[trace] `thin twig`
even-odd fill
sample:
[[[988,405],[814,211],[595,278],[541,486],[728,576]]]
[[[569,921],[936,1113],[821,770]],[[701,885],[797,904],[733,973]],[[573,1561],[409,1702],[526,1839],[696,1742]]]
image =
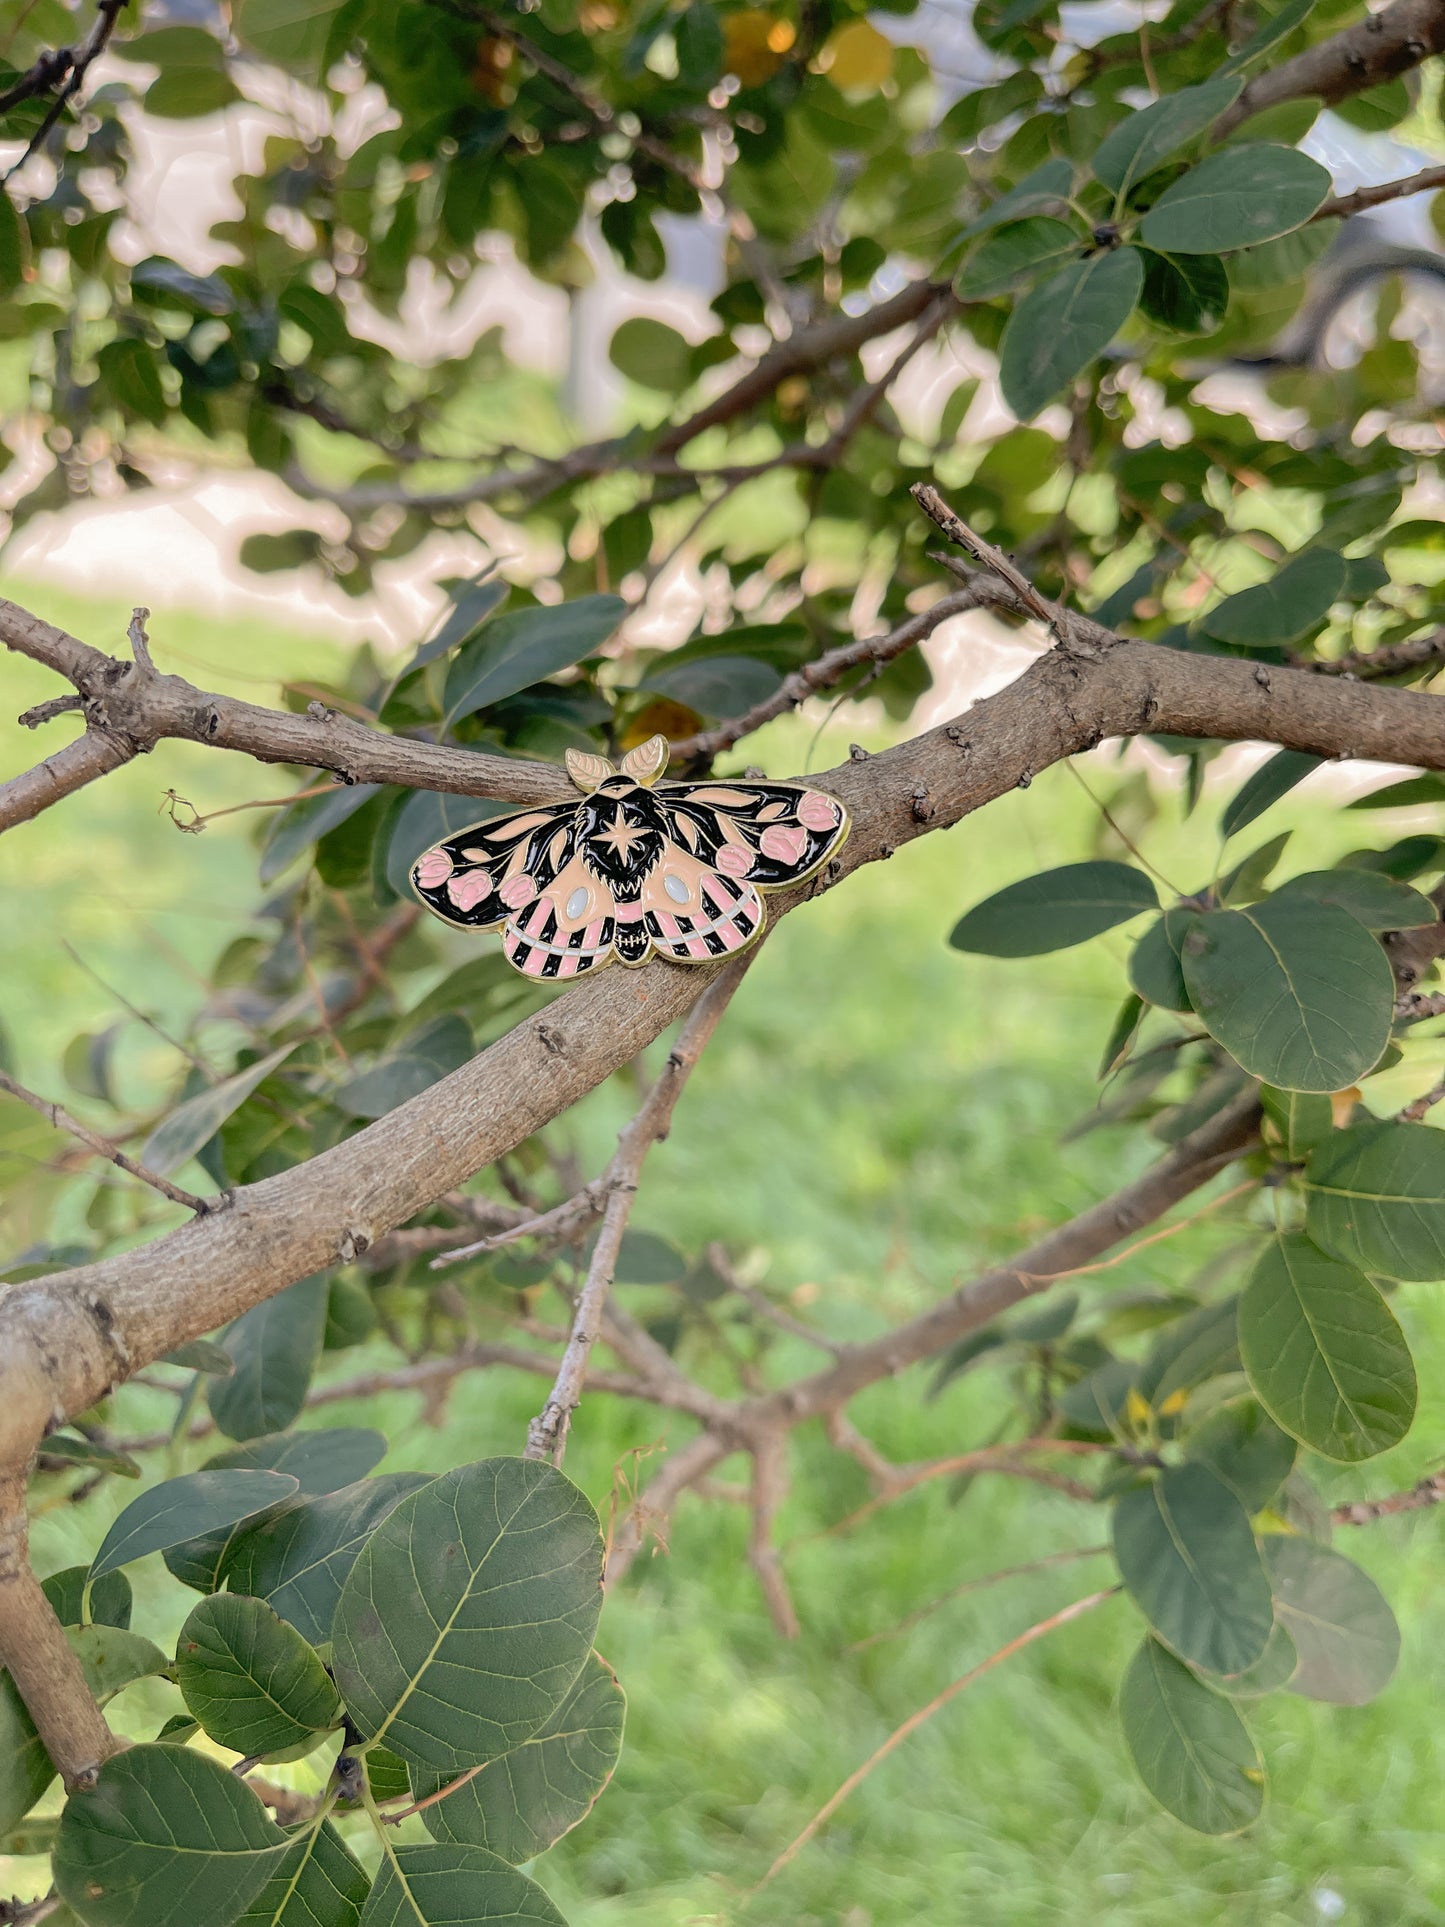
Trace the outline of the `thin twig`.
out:
[[[807,1825],[773,1862],[754,1892],[768,1885],[816,1835],[849,1796],[880,1763],[938,1711],[985,1674],[1041,1638],[1071,1622],[1122,1590],[1116,1585],[1079,1599],[1035,1624],[960,1677],[935,1698],[904,1721],[838,1789]]]
[[[1383,183],[1362,187],[1348,194],[1327,199],[1310,218],[1310,223],[1329,218],[1346,218],[1389,202],[1445,187],[1445,166],[1435,166],[1423,169],[1410,176]]]
[[[83,700],[77,692],[49,699],[20,714],[17,720],[20,725],[32,730],[65,713],[83,709]]]
[[[1445,660],[1445,626],[1424,636],[1384,645],[1370,651],[1352,651],[1337,658],[1311,661],[1300,665],[1318,674],[1342,677],[1358,681],[1376,680],[1427,664]]]
[[[151,612],[148,607],[135,606],[126,632],[135,661],[144,673],[155,675],[155,668],[150,652],[149,639],[146,625]]]
[[[1403,1513],[1445,1503],[1445,1471],[1438,1471],[1423,1478],[1408,1491],[1375,1499],[1345,1502],[1333,1508],[1330,1516],[1333,1524],[1359,1526]]]
[[[1398,1111],[1396,1115],[1396,1121],[1407,1123],[1420,1123],[1436,1105],[1445,1100],[1445,1074],[1432,1086]]]
[[[605,1180],[607,1199],[602,1222],[577,1302],[571,1333],[548,1401],[530,1424],[524,1457],[561,1463],[572,1413],[580,1402],[589,1356],[603,1329],[603,1314],[643,1164],[652,1146],[667,1134],[678,1098],[752,960],[755,948],[726,966],[707,987],[689,1015],[662,1070],[637,1115],[624,1130]]]
[[[42,1115],[56,1128],[74,1137],[94,1152],[170,1200],[200,1215],[205,1215],[217,1209],[224,1201],[221,1196],[202,1198],[172,1184],[167,1178],[132,1159],[112,1143],[77,1120],[59,1105],[29,1090],[4,1072],[0,1072],[0,1088]]]
[[[34,153],[42,146],[72,98],[79,91],[89,67],[103,51],[114,30],[118,16],[130,0],[99,0],[96,20],[78,49],[62,48],[43,56],[0,101],[0,114],[25,99],[60,85],[60,90],[22,154],[0,180],[2,186],[24,167]]]

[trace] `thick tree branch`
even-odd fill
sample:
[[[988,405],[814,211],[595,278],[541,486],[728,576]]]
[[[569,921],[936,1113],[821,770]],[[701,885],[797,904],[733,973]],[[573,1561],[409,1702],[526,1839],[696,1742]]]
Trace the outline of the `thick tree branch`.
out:
[[[117,1744],[88,1689],[81,1667],[31,1568],[27,1554],[28,1534],[24,1466],[10,1469],[0,1480],[0,1667],[10,1673],[68,1789],[91,1784],[101,1764],[117,1749]]]
[[[1314,96],[1327,106],[1376,86],[1445,50],[1445,4],[1440,0],[1394,0],[1392,4],[1249,81],[1231,108],[1213,126],[1216,140],[1265,109],[1286,101]]]

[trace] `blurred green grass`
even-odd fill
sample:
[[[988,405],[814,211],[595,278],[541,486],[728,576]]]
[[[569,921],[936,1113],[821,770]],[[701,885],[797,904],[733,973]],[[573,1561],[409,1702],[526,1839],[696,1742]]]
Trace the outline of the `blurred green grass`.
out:
[[[1080,1563],[968,1597],[863,1654],[847,1648],[964,1579],[1105,1537],[1102,1515],[1029,1485],[979,1479],[956,1506],[940,1484],[921,1489],[847,1533],[818,1537],[868,1496],[860,1470],[805,1427],[779,1532],[804,1632],[789,1644],[772,1633],[746,1561],[744,1512],[723,1502],[684,1498],[668,1540],[608,1602],[600,1642],[630,1694],[629,1740],[616,1779],[588,1821],[534,1869],[575,1927],[668,1927],[717,1922],[879,1927],[917,1920],[1028,1927],[1082,1919],[1103,1927],[1310,1927],[1322,1920],[1399,1927],[1445,1922],[1437,1711],[1445,1681],[1439,1515],[1413,1514],[1345,1537],[1400,1611],[1406,1646],[1398,1678],[1373,1707],[1351,1712],[1280,1697],[1256,1717],[1273,1784],[1264,1820],[1239,1840],[1201,1840],[1159,1813],[1134,1781],[1113,1721],[1112,1698],[1140,1623],[1121,1598],[1008,1663],[942,1712],[877,1771],[773,1886],[746,1898],[776,1853],[899,1721],[1032,1621],[1107,1579],[1108,1562]],[[1098,816],[1068,771],[1056,769],[952,832],[925,838],[784,923],[758,959],[648,1170],[634,1220],[691,1249],[723,1237],[830,1333],[856,1337],[882,1328],[1123,1181],[1157,1149],[1137,1129],[1059,1138],[1096,1099],[1093,1072],[1123,986],[1124,937],[1022,964],[958,956],[943,941],[959,911],[1016,875],[1095,852]],[[285,791],[284,780],[241,759],[169,745],[0,841],[0,881],[21,911],[0,928],[3,1013],[28,1080],[60,1095],[59,1053],[70,1036],[114,1017],[114,1002],[61,948],[68,941],[121,992],[175,1023],[200,999],[200,976],[256,901],[250,815],[227,817],[199,837],[181,837],[155,808],[169,786],[204,808]],[[393,1443],[387,1466],[432,1469],[519,1447],[538,1387],[491,1374],[460,1381],[434,1426],[402,1395],[328,1409],[327,1420],[379,1423]],[[917,1371],[856,1401],[854,1418],[894,1458],[923,1458],[981,1443],[1004,1411],[1000,1386],[978,1373],[930,1404]],[[326,674],[340,659],[325,641],[167,613],[152,633],[198,660],[174,666],[265,701],[265,677]],[[1363,1471],[1320,1474],[1333,1497],[1405,1486],[1439,1454],[1445,1323],[1435,1288],[1415,1286],[1398,1298],[1420,1365],[1422,1408],[1410,1441]],[[604,1511],[620,1465],[686,1440],[684,1421],[596,1395],[580,1411],[566,1467]],[[1089,1294],[1183,1279],[1242,1230],[1223,1213],[1089,1281]],[[1222,780],[1187,824],[1171,801],[1145,838],[1149,855],[1177,885],[1195,886],[1211,872]],[[1373,818],[1341,823],[1306,790],[1240,839],[1243,851],[1292,824],[1291,867],[1306,868],[1378,826]],[[35,1519],[34,1550],[42,1572],[85,1558],[131,1487]],[[589,1169],[604,1160],[631,1094],[617,1079],[583,1103],[565,1125]],[[125,611],[18,585],[9,592],[93,640],[123,633]],[[8,719],[54,682],[10,660],[0,741],[6,774],[38,753]],[[192,1596],[139,1567],[137,1627],[173,1638]],[[809,732],[788,723],[749,745],[749,758],[780,774],[802,766]],[[172,1704],[150,1681],[117,1703],[125,1730],[151,1733]],[[882,745],[849,716],[812,751],[813,768],[839,760],[850,736]],[[138,1429],[167,1416],[155,1394],[125,1393]],[[327,1363],[338,1377],[389,1359],[377,1346]],[[0,1889],[34,1881],[39,1862],[0,1862]],[[800,1373],[817,1357],[787,1340],[773,1370]],[[1089,783],[1112,789],[1108,755],[1088,761]]]

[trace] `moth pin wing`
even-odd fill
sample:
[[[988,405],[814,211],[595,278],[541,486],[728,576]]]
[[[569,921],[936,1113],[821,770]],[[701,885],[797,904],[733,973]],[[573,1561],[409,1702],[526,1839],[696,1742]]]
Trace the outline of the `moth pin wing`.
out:
[[[517,905],[502,893],[523,876],[532,880],[534,896],[544,890],[571,854],[576,835],[568,834],[551,862],[556,829],[575,830],[577,804],[563,804],[514,812],[453,834],[425,851],[410,868],[412,887],[424,905],[445,921],[467,928],[483,929],[500,925]]]

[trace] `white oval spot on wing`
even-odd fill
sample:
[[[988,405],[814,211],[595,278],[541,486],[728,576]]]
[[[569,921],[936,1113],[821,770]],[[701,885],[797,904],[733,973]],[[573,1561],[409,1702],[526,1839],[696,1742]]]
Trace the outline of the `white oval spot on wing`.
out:
[[[687,884],[674,872],[667,872],[663,879],[663,886],[668,896],[675,902],[682,904],[689,902],[690,894]]]
[[[590,894],[585,887],[579,887],[570,894],[565,905],[565,915],[573,921],[584,915],[590,901]]]

